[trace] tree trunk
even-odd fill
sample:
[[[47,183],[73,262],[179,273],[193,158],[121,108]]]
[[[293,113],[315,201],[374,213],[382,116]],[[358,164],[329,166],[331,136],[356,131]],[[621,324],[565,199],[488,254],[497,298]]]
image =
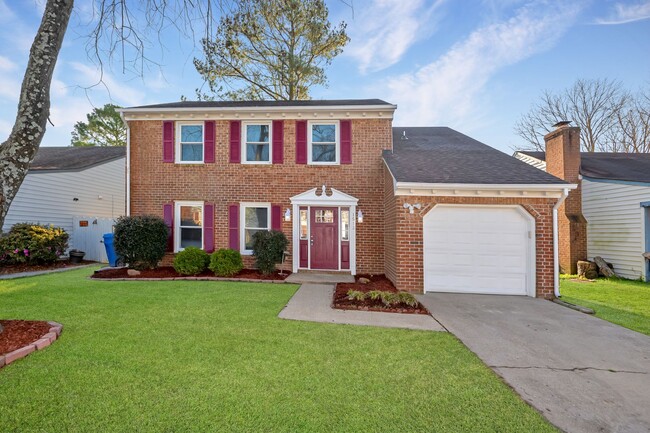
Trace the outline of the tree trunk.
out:
[[[595,256],[597,257],[594,257],[594,261],[597,265],[603,275],[609,278],[610,277],[616,277],[616,275],[609,265],[599,256]]]
[[[0,145],[0,228],[2,227],[10,206],[23,180],[43,138],[50,111],[50,86],[54,70],[73,6],[73,0],[47,0],[42,20],[31,48],[28,63],[22,84],[16,119],[12,130],[8,139]]]

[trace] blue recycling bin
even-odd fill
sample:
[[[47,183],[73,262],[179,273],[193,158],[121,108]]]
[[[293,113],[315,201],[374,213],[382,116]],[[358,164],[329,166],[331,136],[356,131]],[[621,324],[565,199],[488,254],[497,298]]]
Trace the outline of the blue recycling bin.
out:
[[[114,237],[113,233],[108,233],[103,235],[103,240],[106,250],[108,260],[111,267],[115,267],[117,264],[117,255],[115,251],[114,244]]]

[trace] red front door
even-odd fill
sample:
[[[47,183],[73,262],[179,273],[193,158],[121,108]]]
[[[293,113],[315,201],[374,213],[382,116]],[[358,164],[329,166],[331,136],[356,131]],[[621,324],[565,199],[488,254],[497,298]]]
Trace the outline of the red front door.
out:
[[[310,253],[311,269],[331,269],[338,270],[339,266],[338,249],[339,249],[338,228],[338,208],[311,207],[310,222]]]

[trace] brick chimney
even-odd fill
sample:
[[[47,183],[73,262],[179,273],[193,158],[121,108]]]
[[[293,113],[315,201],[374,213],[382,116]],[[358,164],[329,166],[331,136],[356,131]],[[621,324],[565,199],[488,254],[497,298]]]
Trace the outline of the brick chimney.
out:
[[[546,171],[551,174],[573,184],[578,184],[577,188],[569,192],[568,196],[558,210],[559,265],[561,273],[577,274],[577,260],[585,260],[587,256],[587,242],[586,221],[582,213],[582,190],[579,175],[581,161],[580,150],[580,128],[568,126],[570,122],[557,122],[555,130],[547,134],[544,138],[546,145]]]

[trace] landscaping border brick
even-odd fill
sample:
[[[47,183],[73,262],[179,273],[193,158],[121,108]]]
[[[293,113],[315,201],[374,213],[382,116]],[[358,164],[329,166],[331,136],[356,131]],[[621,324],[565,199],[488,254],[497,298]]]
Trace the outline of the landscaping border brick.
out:
[[[46,322],[51,326],[48,333],[41,337],[37,340],[23,347],[0,356],[0,368],[1,368],[19,359],[23,358],[37,350],[41,350],[47,347],[59,337],[63,329],[63,325],[57,322],[50,321]]]

